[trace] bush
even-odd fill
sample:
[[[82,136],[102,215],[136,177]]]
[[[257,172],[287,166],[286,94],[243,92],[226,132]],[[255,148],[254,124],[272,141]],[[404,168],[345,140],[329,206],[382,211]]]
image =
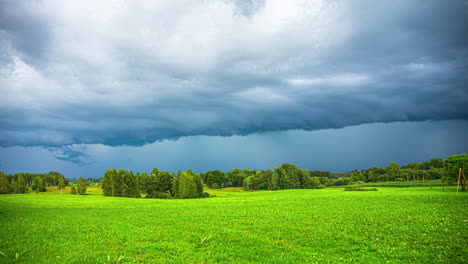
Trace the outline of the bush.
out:
[[[344,191],[378,191],[378,189],[376,188],[366,188],[355,185],[351,186],[349,186],[345,187]]]
[[[323,185],[330,181],[330,179],[326,177],[318,177],[319,180],[322,185]]]
[[[72,185],[70,194],[72,194],[76,195],[77,193],[76,187],[74,185],[73,187]]]
[[[219,189],[219,185],[216,183],[214,183],[211,185],[211,189]]]
[[[173,198],[173,197],[170,192],[153,192],[155,193],[147,194],[145,198],[156,198],[165,199],[169,199]]]
[[[339,178],[337,179],[331,180],[324,185],[327,186],[336,186],[347,185],[349,183],[350,179],[348,178]]]

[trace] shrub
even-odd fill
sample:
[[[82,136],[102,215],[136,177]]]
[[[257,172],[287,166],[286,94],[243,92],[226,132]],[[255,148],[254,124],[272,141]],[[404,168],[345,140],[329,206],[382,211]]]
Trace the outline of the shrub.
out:
[[[217,183],[213,183],[211,186],[211,189],[219,189],[219,187]]]
[[[339,178],[337,179],[331,180],[324,185],[327,186],[336,186],[347,185],[349,183],[350,179],[348,178]]]
[[[344,191],[378,191],[378,189],[376,188],[366,188],[355,185],[351,186],[349,186],[345,187]]]
[[[150,194],[148,194],[147,193],[146,198],[156,198],[165,199],[169,199],[173,198],[170,192],[169,191],[167,192],[154,192]]]
[[[77,193],[76,187],[74,185],[73,187],[72,185],[70,194],[72,194],[76,195]]]
[[[318,177],[319,180],[322,185],[323,185],[330,181],[330,179],[326,177]]]

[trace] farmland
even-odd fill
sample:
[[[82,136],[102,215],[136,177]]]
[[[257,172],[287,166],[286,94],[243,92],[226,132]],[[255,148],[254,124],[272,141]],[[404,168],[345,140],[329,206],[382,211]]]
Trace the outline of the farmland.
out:
[[[447,187],[444,193],[440,187],[411,187],[405,188],[379,187],[377,192],[346,192],[341,188],[330,188],[317,190],[293,190],[244,192],[238,188],[208,190],[212,197],[203,199],[137,199],[101,196],[98,186],[87,191],[92,195],[79,196],[67,194],[67,189],[62,196],[59,191],[51,189],[47,193],[35,194],[12,194],[0,196],[0,263],[305,263],[347,263],[351,262],[368,263],[402,262],[411,263],[467,263],[468,221],[468,197],[466,193],[454,193],[454,187]]]

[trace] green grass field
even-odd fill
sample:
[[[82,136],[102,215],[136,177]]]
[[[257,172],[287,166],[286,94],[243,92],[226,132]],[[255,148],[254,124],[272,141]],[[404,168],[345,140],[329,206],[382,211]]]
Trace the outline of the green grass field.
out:
[[[468,263],[468,193],[455,193],[453,187],[447,188],[450,192],[441,192],[441,188],[382,188],[376,192],[344,192],[342,187],[318,190],[299,190],[242,192],[236,189],[209,191],[217,197],[202,199],[176,200],[142,199],[102,197],[97,189],[87,196],[48,194],[0,195],[0,263],[351,263]]]

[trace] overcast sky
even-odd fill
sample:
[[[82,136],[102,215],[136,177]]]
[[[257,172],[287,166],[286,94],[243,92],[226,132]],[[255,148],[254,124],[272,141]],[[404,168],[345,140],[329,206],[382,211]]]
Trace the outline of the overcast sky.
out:
[[[468,0],[412,0],[378,1],[368,0],[252,1],[232,0],[180,1],[45,1],[0,0],[0,169],[6,172],[59,170],[69,177],[85,176],[98,177],[109,167],[146,170],[156,167],[171,171],[190,167],[199,171],[250,167],[256,169],[272,168],[284,162],[293,162],[304,168],[340,171],[387,165],[391,161],[406,163],[468,151],[466,132],[468,128],[468,10]]]

